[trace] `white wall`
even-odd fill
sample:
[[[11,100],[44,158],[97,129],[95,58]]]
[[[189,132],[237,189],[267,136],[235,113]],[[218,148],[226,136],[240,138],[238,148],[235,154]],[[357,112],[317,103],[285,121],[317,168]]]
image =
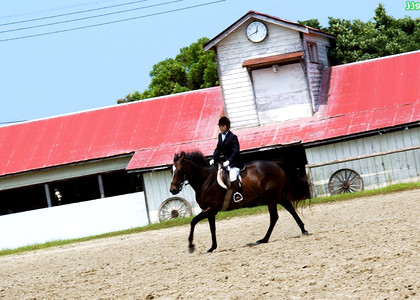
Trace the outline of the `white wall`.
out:
[[[8,215],[0,216],[0,249],[17,248],[23,246],[41,243],[56,240],[61,240],[77,238],[133,228],[147,225],[148,221],[145,203],[144,193],[142,192],[77,203],[41,209]]]

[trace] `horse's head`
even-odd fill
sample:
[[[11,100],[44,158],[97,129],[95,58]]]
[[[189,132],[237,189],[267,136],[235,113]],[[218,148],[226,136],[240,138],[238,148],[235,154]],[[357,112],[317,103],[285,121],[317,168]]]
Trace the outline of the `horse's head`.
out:
[[[175,153],[174,158],[174,163],[172,169],[172,179],[170,187],[170,192],[175,195],[179,193],[182,189],[184,183],[186,179],[185,170],[184,172],[185,164],[185,153],[181,153],[180,155]]]

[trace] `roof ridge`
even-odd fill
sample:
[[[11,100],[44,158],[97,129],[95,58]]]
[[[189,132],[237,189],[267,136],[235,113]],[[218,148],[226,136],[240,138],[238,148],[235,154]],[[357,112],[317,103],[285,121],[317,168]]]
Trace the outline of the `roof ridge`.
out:
[[[360,64],[375,62],[381,60],[391,59],[394,58],[407,55],[413,55],[419,53],[420,53],[420,50],[413,50],[415,51],[404,52],[390,55],[374,58],[361,61],[352,62],[334,66],[331,66],[332,69],[340,68]]]
[[[125,103],[115,104],[110,105],[106,106],[93,108],[77,111],[50,116],[39,118],[37,119],[27,120],[20,122],[8,124],[0,125],[0,129],[5,127],[18,126],[24,124],[54,119],[59,118],[97,111],[115,108],[119,107],[123,107],[127,105],[139,105],[139,103],[142,103],[175,97],[183,95],[198,93],[204,92],[204,91],[212,89],[219,89],[221,86],[216,86],[212,87],[195,90],[192,90],[179,93],[166,95],[135,101]]]

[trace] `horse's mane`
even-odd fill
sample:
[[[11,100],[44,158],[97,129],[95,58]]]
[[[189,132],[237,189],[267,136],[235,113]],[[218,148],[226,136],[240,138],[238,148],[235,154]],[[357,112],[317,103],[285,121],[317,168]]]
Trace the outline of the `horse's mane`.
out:
[[[208,166],[209,164],[207,160],[201,151],[195,150],[194,151],[186,152],[182,151],[181,153],[177,154],[175,154],[174,158],[174,162],[176,162],[180,157],[184,155],[186,159],[188,159],[192,161],[198,165],[203,166]]]

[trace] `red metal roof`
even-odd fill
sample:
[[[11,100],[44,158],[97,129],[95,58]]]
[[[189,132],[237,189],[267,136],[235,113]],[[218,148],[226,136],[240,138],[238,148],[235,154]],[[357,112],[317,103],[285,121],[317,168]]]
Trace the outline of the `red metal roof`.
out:
[[[420,52],[411,53],[362,62],[332,67],[331,72],[327,103],[321,105],[318,112],[309,118],[296,120],[256,127],[234,130],[240,141],[242,151],[279,145],[286,145],[296,143],[309,143],[332,139],[416,122],[420,122],[420,61]],[[127,168],[131,169],[149,167],[171,163],[174,153],[182,150],[199,149],[206,155],[211,155],[215,147],[216,141],[211,139],[201,141],[200,143],[172,145],[171,149],[161,148],[156,148],[147,153],[137,152]]]
[[[10,174],[130,153],[134,153],[127,170],[153,168],[172,164],[174,152],[198,149],[206,155],[211,155],[216,145],[217,129],[217,121],[223,110],[221,89],[217,87],[198,91],[91,111],[4,127],[0,127],[0,176]],[[332,67],[327,100],[312,117],[251,128],[234,129],[241,143],[241,150],[248,150],[265,147],[298,143],[309,143],[332,139],[420,121],[420,51],[406,54],[368,61]]]
[[[389,108],[411,105],[419,100],[420,96],[420,53],[416,52],[410,54],[400,55],[361,63],[357,63],[334,67],[332,70],[328,102],[327,116],[344,115],[374,110],[386,110]]]
[[[121,105],[90,111],[18,124],[0,128],[0,176],[56,166],[126,154],[140,150],[168,145],[198,141],[217,135],[217,121],[222,111],[222,96],[220,87],[213,88],[159,98],[152,100]]]

